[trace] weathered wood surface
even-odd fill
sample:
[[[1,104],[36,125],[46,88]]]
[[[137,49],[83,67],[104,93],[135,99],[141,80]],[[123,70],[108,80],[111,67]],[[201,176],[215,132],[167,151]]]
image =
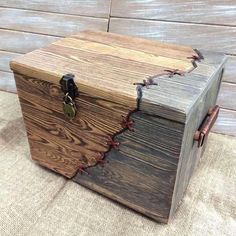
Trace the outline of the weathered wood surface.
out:
[[[18,53],[27,53],[34,50],[45,46],[59,39],[58,37],[42,35],[30,33],[20,32],[8,30],[0,30],[1,39],[0,42],[0,50],[8,51]]]
[[[144,19],[153,19],[170,21],[187,22],[205,23],[227,25],[236,26],[236,2],[233,0],[226,0],[222,1],[216,0],[203,0],[191,1],[169,0],[148,0],[150,1],[142,0],[112,0],[112,8],[111,15],[115,17],[139,18]]]
[[[183,197],[188,184],[194,170],[197,165],[202,154],[204,151],[205,145],[198,149],[197,142],[193,140],[194,133],[198,130],[209,109],[215,106],[221,80],[222,80],[222,74],[223,64],[218,70],[218,71],[215,75],[211,80],[210,84],[208,84],[208,88],[205,89],[200,97],[193,107],[192,112],[186,124],[184,134],[182,145],[181,156],[178,168],[178,173],[176,179],[174,195],[172,203],[173,205],[170,216],[172,216],[174,212],[177,208],[180,202]]]
[[[232,54],[236,54],[236,27],[223,26],[194,24],[178,23],[170,22],[154,21],[127,19],[111,18],[110,23],[109,31],[111,32],[123,34],[128,35],[138,36],[151,39],[154,39],[171,43],[177,43],[185,45],[190,45],[195,48],[215,51]]]
[[[156,47],[160,55],[136,50],[121,46],[115,46],[104,43],[93,42],[85,39],[72,38],[68,38],[62,39],[43,49],[37,50],[14,60],[11,63],[12,70],[30,77],[33,73],[35,78],[43,78],[48,81],[53,83],[59,79],[63,75],[67,73],[73,73],[76,77],[75,81],[82,92],[90,94],[92,88],[95,95],[100,91],[111,99],[133,106],[136,102],[137,96],[136,85],[133,83],[141,83],[150,76],[161,74],[168,74],[164,70],[171,69],[169,70],[177,69],[186,72],[190,71],[195,68],[192,63],[192,59],[187,59],[186,47],[179,47],[179,55],[183,51],[185,57],[184,61],[180,56],[181,59],[171,58],[172,48],[168,49],[168,45],[157,43],[153,43],[152,47]],[[188,48],[188,57],[190,57],[195,53],[192,49]],[[141,44],[139,40],[133,39],[134,43]],[[174,46],[176,51],[179,46]],[[108,39],[110,34],[107,34]],[[93,87],[96,83],[96,88]],[[97,34],[100,35],[99,31]]]
[[[22,54],[14,53],[5,51],[1,51],[0,49],[0,71],[11,72],[9,65],[10,61],[17,57],[21,55]]]
[[[13,73],[8,72],[0,71],[0,90],[3,90],[4,91],[16,93],[16,89],[15,82],[14,78]]]
[[[65,118],[62,107],[62,103],[64,94],[61,91],[58,83],[52,84],[42,80],[27,77],[15,74],[16,83],[19,97],[28,135],[32,158],[37,161],[42,165],[47,167],[65,176],[71,178],[81,168],[94,165],[97,163],[98,154],[108,151],[109,145],[106,141],[108,140],[108,136],[118,132],[121,130],[122,115],[126,116],[129,112],[136,108],[126,106],[97,97],[91,95],[87,95],[80,92],[80,96],[76,100],[78,110],[78,114],[74,120],[70,121]]]
[[[104,19],[91,17],[85,17],[70,15],[42,12],[17,9],[3,8],[0,7],[0,28],[28,32],[42,34],[57,36],[66,36],[77,33],[80,31],[87,29],[92,29],[97,30],[106,31],[107,27],[108,19]]]
[[[176,175],[178,160],[180,154],[184,125],[173,121],[169,121],[158,117],[152,117],[139,112],[131,114],[131,118],[134,122],[133,124],[134,132],[126,131],[116,136],[115,140],[120,142],[119,151],[113,149],[107,153],[106,158],[109,162],[104,167],[88,168],[90,176],[77,174],[74,179],[74,181],[101,193],[106,196],[124,204],[156,220],[167,223],[168,221]]]
[[[223,78],[223,81],[226,82],[236,83],[236,57],[234,56],[229,56],[228,59],[227,64],[226,62],[225,70]]]
[[[58,1],[50,0],[36,0],[32,1],[24,0],[0,0],[0,6],[5,7],[25,9],[32,10],[48,12],[60,13],[64,14],[83,15],[87,16],[106,17],[107,19],[109,12],[110,4],[110,0],[85,0],[87,1],[81,0],[66,0],[68,1],[62,0],[56,0]]]
[[[146,39],[140,38],[136,38],[128,36],[115,34],[111,33],[108,34],[104,32],[96,32],[88,30],[81,33],[72,37],[83,40],[87,40],[92,42],[101,43],[111,46],[116,47],[120,47],[155,55],[158,56],[162,56],[184,60],[189,61],[187,58],[190,54],[191,56],[198,55],[189,47],[172,44],[163,43],[156,41],[151,41]]]
[[[143,88],[143,91],[141,100],[140,109],[144,112],[151,115],[156,115],[164,117],[168,119],[174,120],[185,123],[187,119],[188,120],[193,108],[201,95],[204,91],[208,89],[214,78],[217,71],[222,64],[225,63],[226,58],[225,58],[224,54],[215,53],[200,51],[204,58],[204,59],[199,62],[196,62],[197,67],[191,72],[184,75],[185,76],[175,75],[169,79],[168,76],[158,76],[153,79],[157,86],[151,86]]]
[[[234,110],[230,110],[221,108],[219,114],[219,115],[214,126],[213,125],[212,131],[218,133],[231,135],[236,136],[236,111]]]
[[[230,83],[224,82],[226,83],[222,83],[218,99],[217,103],[222,107],[226,109],[235,110],[236,110],[236,84]]]

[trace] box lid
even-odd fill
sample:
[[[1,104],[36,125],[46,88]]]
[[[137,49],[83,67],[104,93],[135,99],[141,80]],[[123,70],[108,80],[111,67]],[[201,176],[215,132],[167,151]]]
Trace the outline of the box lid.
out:
[[[215,54],[204,52],[203,58],[198,51],[186,46],[173,45],[164,43],[103,32],[86,31],[73,36],[62,39],[44,48],[39,49],[15,59],[10,64],[13,71],[20,74],[59,84],[59,81],[64,74],[71,73],[75,75],[75,81],[80,91],[92,96],[96,94],[110,100],[118,101],[123,104],[136,108],[137,106],[143,111],[152,115],[156,115],[181,122],[186,122],[188,115],[197,99],[198,99],[207,87],[224,60],[222,55]]]

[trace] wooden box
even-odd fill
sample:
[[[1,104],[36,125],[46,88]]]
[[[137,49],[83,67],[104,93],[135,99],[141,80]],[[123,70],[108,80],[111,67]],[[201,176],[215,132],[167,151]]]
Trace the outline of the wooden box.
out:
[[[224,55],[196,50],[189,47],[168,44],[136,38],[101,32],[86,31],[70,37],[62,39],[46,47],[32,52],[11,61],[11,68],[14,72],[15,79],[29,141],[32,158],[40,164],[78,183],[102,194],[158,221],[166,223],[172,216],[183,196],[195,167],[205,147],[207,135],[217,116],[219,109],[215,104],[221,81],[225,59]]]

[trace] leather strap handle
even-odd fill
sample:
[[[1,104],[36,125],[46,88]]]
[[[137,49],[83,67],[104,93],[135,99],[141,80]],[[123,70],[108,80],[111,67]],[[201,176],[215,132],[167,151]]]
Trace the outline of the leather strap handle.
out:
[[[220,108],[217,104],[215,107],[209,109],[207,114],[200,127],[195,133],[194,136],[194,140],[197,141],[198,141],[198,147],[204,146],[203,145],[205,140],[209,133],[217,118],[219,113]]]

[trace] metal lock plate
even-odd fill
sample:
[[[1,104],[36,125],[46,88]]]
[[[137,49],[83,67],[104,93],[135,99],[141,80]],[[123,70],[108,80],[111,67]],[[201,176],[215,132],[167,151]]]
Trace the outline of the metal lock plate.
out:
[[[63,111],[65,116],[69,119],[73,119],[76,115],[77,111],[76,106],[74,100],[78,95],[78,89],[76,85],[73,80],[74,76],[73,74],[67,74],[63,76],[60,81],[61,88],[65,95],[63,99]]]

